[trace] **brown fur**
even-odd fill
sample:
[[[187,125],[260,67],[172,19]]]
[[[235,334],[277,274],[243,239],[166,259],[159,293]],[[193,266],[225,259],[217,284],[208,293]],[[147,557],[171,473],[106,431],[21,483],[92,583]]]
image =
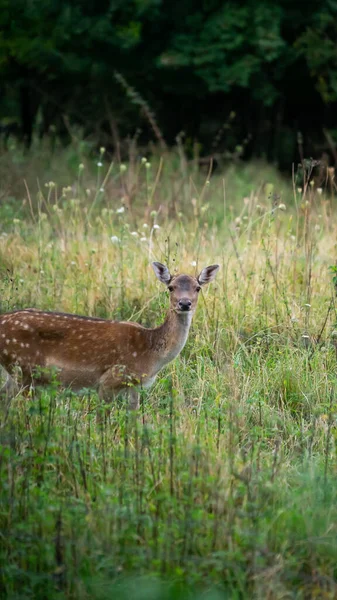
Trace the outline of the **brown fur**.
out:
[[[0,317],[0,363],[10,376],[17,365],[21,368],[24,386],[29,386],[34,382],[45,384],[50,380],[50,371],[57,369],[59,380],[63,386],[77,390],[86,387],[98,388],[101,398],[110,399],[122,390],[129,392],[131,407],[136,408],[138,404],[138,388],[151,385],[160,369],[178,355],[186,342],[192,317],[196,307],[199,287],[213,279],[218,269],[217,265],[205,268],[197,278],[186,275],[171,276],[165,266],[158,263],[152,264],[158,278],[167,285],[170,292],[170,307],[165,322],[158,328],[145,328],[138,324],[130,322],[121,322],[80,316],[72,314],[39,311],[35,309],[26,309],[5,314]]]

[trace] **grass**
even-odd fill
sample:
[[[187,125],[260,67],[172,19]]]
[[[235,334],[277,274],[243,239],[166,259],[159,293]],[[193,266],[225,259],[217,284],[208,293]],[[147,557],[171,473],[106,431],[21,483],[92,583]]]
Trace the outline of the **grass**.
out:
[[[229,166],[211,177],[185,158],[182,149],[148,160],[131,153],[126,165],[109,165],[102,150],[94,162],[81,146],[53,154],[39,146],[27,157],[15,146],[1,156],[0,169],[4,174],[0,212],[1,312],[27,306],[138,321],[149,327],[162,322],[169,301],[148,264],[153,260],[164,262],[174,271],[193,273],[214,262],[221,264],[221,274],[202,294],[187,345],[181,355],[163,370],[151,392],[143,396],[139,413],[130,413],[119,403],[101,425],[96,423],[97,396],[91,391],[79,396],[59,389],[57,382],[28,401],[19,394],[1,415],[0,444],[1,593],[6,599],[38,599],[179,598],[334,599],[337,593],[336,372],[336,309],[333,283],[337,226],[334,187],[327,192],[305,181],[301,190],[263,164]]]

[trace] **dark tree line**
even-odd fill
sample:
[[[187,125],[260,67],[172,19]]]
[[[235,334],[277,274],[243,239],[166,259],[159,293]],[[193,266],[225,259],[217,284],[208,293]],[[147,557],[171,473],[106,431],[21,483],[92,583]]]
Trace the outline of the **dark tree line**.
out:
[[[161,143],[173,144],[178,133],[184,131],[187,149],[198,139],[204,155],[220,152],[241,153],[245,156],[264,156],[283,165],[297,159],[299,131],[303,138],[304,151],[316,156],[327,149],[332,152],[337,135],[337,0],[306,1],[276,0],[100,0],[0,0],[0,121],[3,131],[15,128],[29,146],[33,131],[67,137],[72,126],[82,127],[84,136],[89,133],[112,145],[141,129],[140,141],[155,139]]]

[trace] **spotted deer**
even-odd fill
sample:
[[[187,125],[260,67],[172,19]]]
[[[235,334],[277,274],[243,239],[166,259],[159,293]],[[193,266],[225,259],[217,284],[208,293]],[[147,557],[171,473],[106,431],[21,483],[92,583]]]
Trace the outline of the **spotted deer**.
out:
[[[156,261],[151,265],[159,281],[166,285],[170,295],[170,306],[164,323],[156,328],[146,328],[134,322],[123,322],[56,312],[47,312],[29,308],[0,315],[0,364],[7,371],[8,379],[2,391],[11,396],[14,389],[12,376],[16,366],[21,368],[22,384],[27,390],[33,383],[44,384],[50,382],[51,372],[56,368],[58,378],[62,386],[77,390],[85,388],[97,388],[102,401],[110,401],[123,390],[129,395],[129,408],[139,408],[139,389],[151,386],[160,370],[180,353],[186,342],[201,287],[214,279],[220,266],[214,265],[204,268],[197,277],[182,274],[172,276],[166,266]]]

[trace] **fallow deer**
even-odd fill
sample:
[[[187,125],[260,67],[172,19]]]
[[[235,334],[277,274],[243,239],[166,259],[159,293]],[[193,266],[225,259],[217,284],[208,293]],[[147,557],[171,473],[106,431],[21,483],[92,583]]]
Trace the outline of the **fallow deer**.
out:
[[[129,396],[129,408],[139,408],[139,388],[146,388],[152,385],[158,372],[178,355],[185,345],[201,287],[214,279],[220,266],[214,265],[204,268],[197,277],[182,274],[172,276],[166,266],[156,261],[152,265],[157,278],[166,285],[170,295],[170,306],[166,319],[162,325],[156,328],[146,328],[134,322],[120,322],[57,312],[47,312],[34,309],[27,309],[10,312],[0,316],[0,364],[7,372],[8,378],[3,390],[10,393],[13,388],[12,374],[17,366],[21,369],[23,386],[28,387],[33,383],[43,384],[50,382],[50,371],[56,368],[61,386],[79,390],[85,388],[97,388],[102,400],[109,401],[121,391],[126,391]]]

